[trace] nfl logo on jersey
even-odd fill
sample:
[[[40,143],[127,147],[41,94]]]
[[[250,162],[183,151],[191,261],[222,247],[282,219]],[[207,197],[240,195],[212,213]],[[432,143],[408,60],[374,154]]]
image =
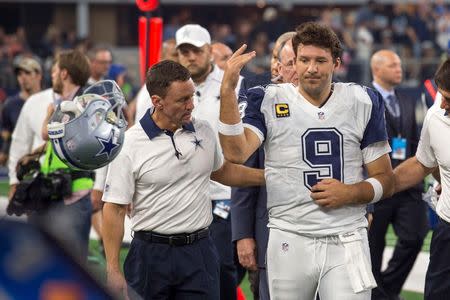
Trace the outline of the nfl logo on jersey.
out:
[[[319,113],[318,111],[318,119],[320,120],[324,120],[325,119],[325,115],[324,112],[320,111]]]
[[[289,244],[287,242],[283,242],[282,245],[282,246],[281,248],[283,252],[287,252],[289,249]]]

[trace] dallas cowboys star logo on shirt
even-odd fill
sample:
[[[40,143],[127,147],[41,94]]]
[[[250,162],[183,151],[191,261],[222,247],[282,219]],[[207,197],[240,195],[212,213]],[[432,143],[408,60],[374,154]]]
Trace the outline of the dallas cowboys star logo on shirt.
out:
[[[96,136],[97,139],[102,146],[102,149],[95,155],[98,156],[99,156],[103,154],[106,154],[108,158],[110,157],[111,153],[115,148],[119,147],[119,144],[114,143],[113,140],[113,132],[114,132],[113,130],[107,140]]]
[[[203,147],[201,143],[202,141],[202,139],[197,139],[196,135],[195,137],[194,135],[194,140],[190,142],[193,143],[195,145],[195,149],[196,151],[199,146],[202,150],[203,148]]]

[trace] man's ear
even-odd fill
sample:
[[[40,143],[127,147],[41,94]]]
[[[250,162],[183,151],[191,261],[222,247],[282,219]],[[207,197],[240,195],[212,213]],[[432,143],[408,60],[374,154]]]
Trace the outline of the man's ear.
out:
[[[335,69],[336,69],[340,67],[341,63],[342,62],[340,57],[336,58],[336,59],[334,63],[335,67]]]
[[[68,71],[66,70],[68,69],[61,69],[60,72],[61,79],[66,80],[67,80],[67,78],[69,75]]]
[[[152,103],[156,110],[161,110],[163,107],[162,101],[163,99],[157,95],[152,95],[151,98]]]

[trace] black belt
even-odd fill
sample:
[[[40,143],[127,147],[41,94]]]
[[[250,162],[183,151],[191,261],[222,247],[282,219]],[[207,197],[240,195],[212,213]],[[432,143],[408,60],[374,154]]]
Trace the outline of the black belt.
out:
[[[168,244],[171,246],[179,246],[188,245],[192,244],[198,240],[205,238],[209,235],[209,228],[205,228],[189,234],[164,235],[148,231],[138,231],[134,233],[134,238],[136,238],[147,242]]]

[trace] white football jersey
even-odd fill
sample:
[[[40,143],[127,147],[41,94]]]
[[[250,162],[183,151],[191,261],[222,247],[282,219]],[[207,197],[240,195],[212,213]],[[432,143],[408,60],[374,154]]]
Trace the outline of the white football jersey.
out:
[[[208,121],[216,133],[217,140],[219,141],[218,130],[218,126],[220,107],[220,88],[224,72],[223,70],[214,65],[211,73],[209,74],[204,82],[195,86],[194,101],[194,109],[191,115],[195,118]],[[212,200],[219,200],[230,199],[231,195],[231,187],[223,185],[215,181],[211,180],[210,188]],[[240,78],[236,90],[236,94],[238,94],[241,78]]]
[[[317,205],[310,196],[312,186],[322,179],[331,177],[348,184],[356,183],[364,179],[363,166],[390,152],[385,124],[383,99],[379,93],[365,87],[351,83],[335,83],[333,92],[323,107],[316,107],[306,100],[292,84],[271,85],[249,89],[246,96],[240,96],[240,108],[245,125],[257,134],[264,145],[265,153],[265,170],[269,215],[269,227],[314,236],[334,235],[344,233],[368,225],[365,217],[366,205],[347,206],[337,209],[325,209]]]
[[[436,207],[436,213],[447,222],[450,222],[450,151],[448,150],[450,146],[450,141],[444,137],[448,136],[450,128],[450,117],[445,110],[439,107],[441,101],[440,96],[436,100],[437,102],[428,111],[424,122],[418,147],[416,154],[416,157],[420,163],[429,168],[435,167],[439,165],[441,178],[442,192]]]

